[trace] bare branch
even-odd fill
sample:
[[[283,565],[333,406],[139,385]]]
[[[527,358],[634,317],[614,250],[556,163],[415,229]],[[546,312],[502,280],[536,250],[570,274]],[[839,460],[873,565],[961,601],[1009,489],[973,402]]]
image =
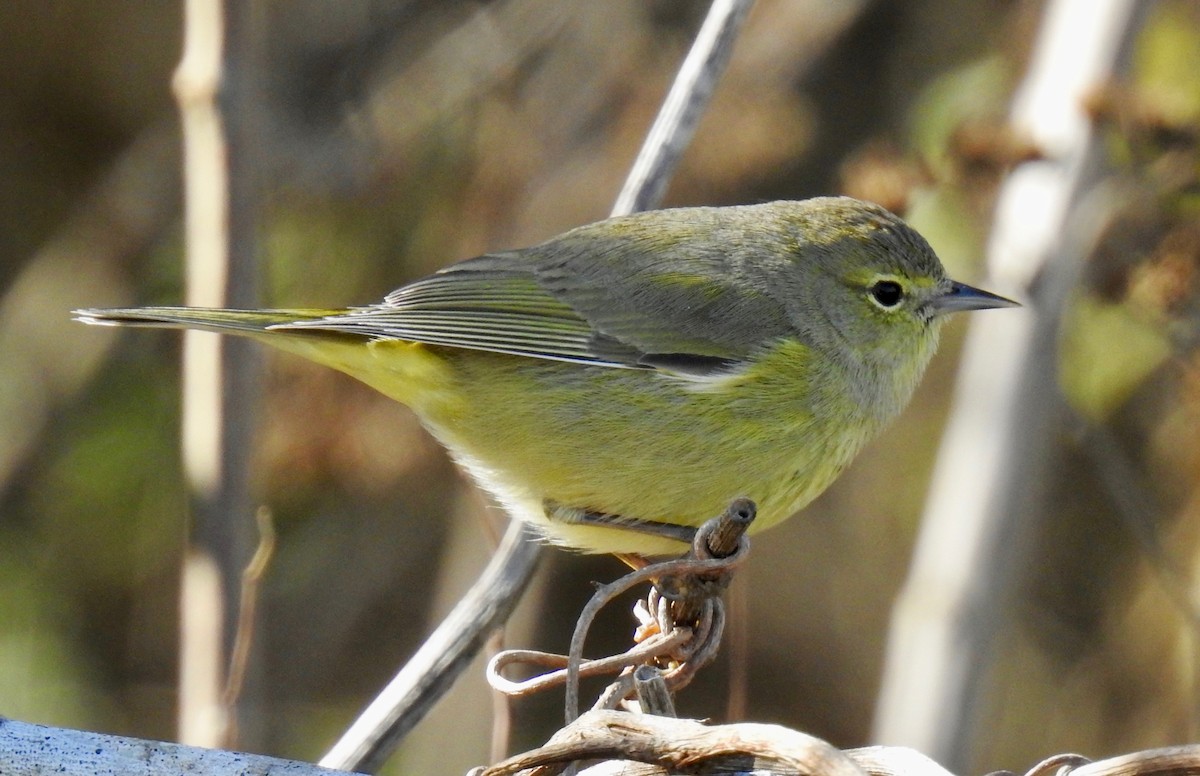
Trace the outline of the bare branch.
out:
[[[706,108],[718,80],[730,58],[734,41],[754,0],[715,0],[683,65],[649,133],[612,210],[612,215],[622,215],[654,208],[660,204],[668,183]]]
[[[481,771],[480,776],[505,776],[530,768],[590,759],[617,759],[659,765],[671,772],[684,769],[689,773],[720,773],[761,771],[832,776],[864,776],[864,772],[849,757],[822,740],[780,726],[751,723],[708,727],[698,721],[616,711],[590,711],[556,735],[544,746]]]
[[[190,493],[190,537],[184,561],[181,595],[180,739],[191,743],[213,745],[227,741],[235,727],[231,711],[222,704],[223,677],[232,650],[242,571],[253,552],[254,538],[249,480],[249,453],[253,436],[260,357],[248,343],[225,341],[209,333],[186,332],[183,355],[183,462]],[[255,100],[247,82],[254,77],[254,18],[258,3],[187,2],[184,53],[173,80],[184,133],[187,304],[192,305],[254,307],[257,300],[256,238],[257,186],[250,150]]]
[[[1056,334],[1063,305],[1085,256],[1113,205],[1106,190],[1089,196],[1102,175],[1102,158],[1084,98],[1122,69],[1127,50],[1146,4],[1123,0],[1098,5],[1087,0],[1057,0],[1049,4],[1028,74],[1014,101],[1011,120],[1015,130],[1035,142],[1043,158],[1017,167],[1001,189],[989,251],[989,267],[1000,288],[1028,288],[1039,275],[1038,296],[1025,313],[974,320],[967,340],[952,413],[942,443],[910,576],[895,610],[874,739],[921,749],[953,769],[964,765],[979,711],[980,683],[986,678],[991,647],[1005,620],[1014,569],[1023,550],[1040,481],[1038,474],[1061,406],[1056,387]]]
[[[468,593],[430,637],[320,762],[322,766],[344,770],[376,771],[406,734],[417,724],[460,675],[492,633],[507,620],[532,576],[541,547],[528,527],[515,520],[510,526],[491,561]]]

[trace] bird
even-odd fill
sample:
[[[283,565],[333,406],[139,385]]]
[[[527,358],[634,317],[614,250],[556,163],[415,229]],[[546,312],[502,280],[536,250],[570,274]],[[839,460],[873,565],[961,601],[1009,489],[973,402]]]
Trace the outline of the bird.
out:
[[[742,496],[757,505],[756,533],[794,515],[830,485],[867,443],[905,408],[935,351],[947,313],[1016,306],[1007,298],[951,280],[927,241],[901,219],[878,205],[847,196],[748,205],[670,208],[615,217],[578,227],[532,247],[494,252],[466,259],[394,290],[377,304],[341,309],[236,310],[181,307],[76,309],[77,320],[91,324],[199,329],[246,336],[350,375],[407,406],[471,476],[514,517],[534,525],[546,541],[579,551],[643,557],[681,553],[697,527]]]

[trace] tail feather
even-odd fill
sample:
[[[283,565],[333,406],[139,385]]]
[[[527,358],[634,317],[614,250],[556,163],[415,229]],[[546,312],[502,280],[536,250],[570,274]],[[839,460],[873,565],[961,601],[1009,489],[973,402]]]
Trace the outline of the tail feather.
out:
[[[287,328],[287,325],[343,314],[346,310],[241,310],[182,307],[142,307],[134,308],[81,309],[72,312],[78,321],[98,325],[197,329],[249,337],[284,351],[336,369],[360,380],[396,400],[414,407],[424,406],[445,395],[442,361],[422,346],[401,342],[393,342],[382,348],[363,346],[375,336],[332,329],[309,327]]]
[[[98,325],[173,328],[187,328],[221,332],[254,334],[263,332],[271,326],[321,318],[343,312],[335,310],[242,310],[184,307],[143,307],[135,308],[80,309],[72,311],[77,321]]]

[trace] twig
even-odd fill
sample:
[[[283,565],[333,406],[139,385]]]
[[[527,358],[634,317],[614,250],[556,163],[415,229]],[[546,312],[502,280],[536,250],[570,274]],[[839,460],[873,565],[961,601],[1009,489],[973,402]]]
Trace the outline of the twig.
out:
[[[981,682],[1010,597],[1006,595],[1025,544],[1045,453],[1058,411],[1054,343],[1062,306],[1108,207],[1108,192],[1089,197],[1101,174],[1102,154],[1084,103],[1088,93],[1121,70],[1146,4],[1123,0],[1098,5],[1087,0],[1055,0],[1049,4],[1027,77],[1014,101],[1012,124],[1036,144],[1043,157],[1016,168],[1001,189],[989,251],[989,268],[1002,287],[1027,287],[1041,274],[1036,303],[1024,312],[974,319],[965,347],[954,405],[941,446],[910,576],[895,609],[874,739],[913,746],[954,768],[964,765],[978,715]]]
[[[748,581],[745,577],[733,582],[727,595],[730,624],[726,637],[727,646],[725,664],[728,670],[727,697],[724,718],[730,721],[745,718],[748,706],[748,689],[750,678],[751,655],[748,623],[751,617]]]
[[[1062,773],[1062,776],[1142,776],[1173,776],[1196,773],[1200,768],[1200,746],[1186,746],[1168,747],[1127,754],[1084,764]]]
[[[240,593],[236,632],[231,652],[226,684],[222,697],[222,703],[227,708],[235,706],[242,690],[250,658],[260,590],[263,578],[276,549],[276,534],[270,510],[260,506],[255,515],[260,537],[258,546],[250,562],[243,572]]]
[[[493,631],[507,619],[534,572],[540,547],[530,529],[515,520],[506,533],[499,548],[477,582],[443,622],[320,762],[322,766],[339,769],[376,772],[406,733],[416,725],[470,662]]]
[[[720,76],[724,72],[741,26],[754,0],[714,0],[706,18],[646,139],[612,211],[613,216],[638,212],[656,207],[661,203],[668,183],[683,152],[692,137]]]
[[[221,705],[222,674],[228,664],[234,637],[241,574],[254,547],[250,502],[249,459],[258,391],[259,357],[246,342],[225,342],[210,334],[186,332],[183,353],[183,464],[189,488],[191,523],[181,585],[180,740],[210,746],[225,742],[233,720],[233,710]],[[258,4],[189,0],[185,6],[186,27],[184,53],[173,79],[184,135],[187,304],[201,306],[254,307],[257,300],[256,238],[257,180],[247,146],[253,142],[252,119],[258,103],[247,84],[258,72],[253,62]]]
[[[675,689],[686,684],[698,669],[712,660],[724,626],[723,609],[715,596],[726,587],[731,574],[744,560],[748,551],[748,541],[744,535],[755,515],[755,505],[746,499],[736,499],[722,515],[707,521],[697,533],[690,553],[679,559],[648,565],[629,574],[613,583],[599,587],[580,614],[571,641],[566,669],[566,696],[565,717],[568,724],[578,717],[580,672],[584,644],[592,622],[601,609],[621,594],[639,584],[652,581],[658,590],[671,586],[678,605],[674,614],[669,606],[650,606],[651,611],[662,610],[657,635],[667,639],[674,639],[682,628],[689,636],[677,654],[663,649],[659,655],[671,655],[676,664],[669,675]],[[646,643],[657,643],[647,638]]]
[[[656,667],[648,665],[641,665],[633,673],[634,687],[640,708],[643,713],[658,716],[674,717],[676,715],[673,700],[666,680],[661,670]]]
[[[513,716],[511,698],[493,688],[491,692],[492,702],[492,716],[493,720],[489,756],[489,761],[497,761],[505,757],[509,750],[513,724]],[[498,629],[488,641],[486,645],[486,651],[489,656],[489,662],[504,649],[504,629]]]
[[[679,690],[715,656],[725,625],[724,609],[719,598],[735,571],[746,558],[749,546],[745,534],[756,514],[754,502],[743,498],[734,500],[722,515],[708,521],[696,532],[691,552],[678,559],[644,566],[610,584],[600,586],[578,617],[568,656],[524,650],[507,650],[496,655],[489,663],[487,673],[489,684],[496,690],[512,696],[522,696],[566,684],[566,716],[568,724],[578,716],[580,678],[621,671],[619,679],[605,691],[593,708],[613,708],[637,692],[634,669],[648,664],[665,668],[660,677],[669,691]],[[639,601],[634,610],[642,621],[642,636],[633,647],[617,655],[586,661],[582,658],[583,645],[596,614],[619,595],[646,581],[654,584],[647,601]],[[555,669],[522,681],[510,681],[502,675],[505,668],[516,663]]]
[[[487,676],[489,683],[495,690],[511,697],[523,697],[566,684],[568,679],[569,656],[532,650],[509,649],[499,653],[488,663]],[[587,678],[617,673],[628,667],[643,664],[665,654],[672,654],[693,638],[691,634],[681,629],[662,635],[656,640],[646,639],[622,653],[601,658],[581,661],[578,668],[578,678]],[[509,680],[503,676],[503,671],[513,665],[522,665],[551,670],[522,681]]]

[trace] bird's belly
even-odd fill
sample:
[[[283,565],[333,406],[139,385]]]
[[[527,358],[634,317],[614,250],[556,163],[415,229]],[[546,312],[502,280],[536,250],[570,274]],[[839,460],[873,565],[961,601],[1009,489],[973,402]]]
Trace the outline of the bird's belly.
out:
[[[696,391],[681,381],[654,372],[592,367],[478,353],[457,359],[462,399],[446,409],[427,408],[422,419],[470,473],[516,516],[539,525],[551,541],[588,552],[678,554],[683,548],[678,542],[637,532],[563,522],[546,517],[547,502],[578,510],[655,522],[695,526],[720,513],[734,497],[747,496],[758,504],[757,531],[786,519],[827,487],[858,450],[867,432],[858,422],[831,424],[821,415],[833,412],[832,407],[810,407],[804,396],[763,394],[759,386],[727,391]]]

